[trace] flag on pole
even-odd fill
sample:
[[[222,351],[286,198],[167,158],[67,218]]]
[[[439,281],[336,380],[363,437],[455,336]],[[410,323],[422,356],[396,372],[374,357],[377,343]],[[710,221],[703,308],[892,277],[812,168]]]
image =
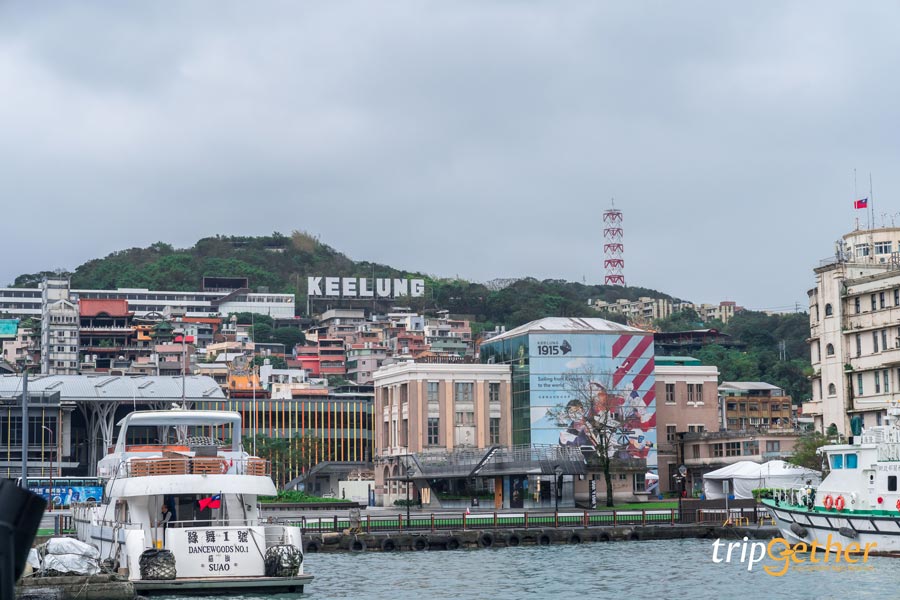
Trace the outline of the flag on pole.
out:
[[[220,508],[220,502],[221,498],[220,493],[209,498],[202,498],[198,501],[201,510],[208,508],[212,509],[216,509]]]
[[[857,209],[866,209],[868,205],[868,198],[863,198],[854,201],[854,208]]]

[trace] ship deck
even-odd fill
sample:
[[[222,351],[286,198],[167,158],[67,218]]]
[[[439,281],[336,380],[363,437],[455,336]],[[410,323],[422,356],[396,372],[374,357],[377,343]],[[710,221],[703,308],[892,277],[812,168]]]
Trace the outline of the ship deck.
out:
[[[135,592],[146,595],[190,592],[194,594],[228,594],[237,590],[242,592],[249,591],[281,592],[302,593],[305,585],[311,582],[315,578],[311,575],[300,575],[293,577],[225,577],[203,578],[180,578],[169,580],[132,580]]]

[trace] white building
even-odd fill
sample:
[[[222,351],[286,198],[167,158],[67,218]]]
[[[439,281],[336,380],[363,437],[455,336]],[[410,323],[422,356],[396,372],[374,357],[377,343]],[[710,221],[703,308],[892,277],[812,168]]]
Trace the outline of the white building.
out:
[[[601,300],[596,300],[590,303],[596,310],[625,315],[631,321],[641,321],[649,323],[655,320],[666,319],[676,312],[688,309],[694,310],[705,323],[716,319],[726,324],[741,308],[732,301],[723,301],[718,304],[697,304],[661,298],[640,297],[636,300],[619,299],[614,302],[605,302]]]
[[[53,375],[78,375],[79,321],[78,305],[70,301],[69,285],[68,278],[47,279],[43,285],[41,329],[41,373]]]
[[[231,313],[248,312],[267,315],[276,318],[293,318],[295,311],[295,299],[293,294],[286,294],[263,292],[250,292],[245,290],[192,292],[180,291],[160,291],[136,288],[121,288],[114,290],[70,290],[71,298],[65,298],[72,302],[77,298],[108,299],[126,299],[130,309],[139,317],[152,312],[163,314],[167,311],[182,310],[186,316],[193,317],[226,316]],[[41,288],[0,288],[0,314],[15,318],[42,318],[43,293]]]
[[[849,418],[854,415],[862,416],[865,426],[880,424],[888,407],[900,401],[900,264],[900,228],[883,228],[874,230],[859,230],[846,235],[836,245],[835,256],[822,261],[815,269],[816,287],[809,290],[811,363],[814,371],[812,378],[812,400],[803,405],[803,417],[812,421],[820,432],[834,423],[840,433],[849,435]]]

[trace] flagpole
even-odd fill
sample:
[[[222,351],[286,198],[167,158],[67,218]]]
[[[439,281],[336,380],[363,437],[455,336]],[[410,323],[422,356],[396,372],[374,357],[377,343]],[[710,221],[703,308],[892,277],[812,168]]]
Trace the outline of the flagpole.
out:
[[[874,217],[874,201],[872,181],[872,176],[870,171],[869,175],[870,183],[870,189],[869,200],[870,208],[872,216],[872,230],[875,226]]]

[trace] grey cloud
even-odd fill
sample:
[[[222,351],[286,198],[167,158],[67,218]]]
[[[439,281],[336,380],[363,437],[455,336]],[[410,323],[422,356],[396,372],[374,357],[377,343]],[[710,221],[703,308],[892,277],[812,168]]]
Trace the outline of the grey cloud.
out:
[[[736,5],[716,2],[539,3],[483,2],[239,2],[49,4],[24,2],[0,5],[0,188],[7,225],[3,283],[22,272],[76,265],[89,258],[160,239],[182,246],[214,233],[255,234],[306,228],[353,257],[474,280],[523,275],[602,281],[601,213],[613,195],[626,214],[626,278],[698,302],[729,298],[751,307],[782,306],[804,301],[814,263],[831,251],[831,241],[852,226],[852,167],[876,174],[876,212],[891,213],[897,183],[891,180],[897,155],[896,73],[899,43],[892,29],[900,10],[888,5],[817,2]]]

